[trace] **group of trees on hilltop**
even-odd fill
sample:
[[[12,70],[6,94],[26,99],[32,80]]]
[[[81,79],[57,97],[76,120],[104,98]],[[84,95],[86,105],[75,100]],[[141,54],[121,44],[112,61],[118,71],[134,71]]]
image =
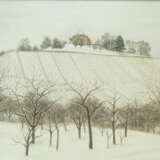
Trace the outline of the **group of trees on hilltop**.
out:
[[[101,36],[100,40],[98,40],[95,42],[95,46],[97,47],[104,48],[104,49],[116,51],[121,52],[125,49],[125,45],[123,37],[121,35],[117,36],[112,36],[108,33],[105,33],[105,34]]]
[[[75,47],[80,46],[80,47],[85,46],[90,46],[96,49],[96,48],[101,49],[105,49],[120,52],[126,52],[132,54],[136,54],[146,56],[150,56],[151,47],[150,46],[148,42],[144,41],[138,41],[136,42],[131,40],[127,40],[125,41],[123,37],[121,35],[115,36],[114,36],[109,33],[106,33],[99,38],[101,39],[99,39],[94,42],[92,42],[90,37],[88,35],[84,34],[74,34],[71,38],[70,36],[69,42],[75,46]],[[61,40],[57,38],[52,39],[48,37],[45,37],[42,41],[40,45],[41,46],[32,46],[27,38],[23,39],[20,44],[18,48],[19,50],[26,51],[37,51],[42,49],[53,48],[64,48],[66,42]]]
[[[52,41],[49,37],[45,37],[40,46],[41,46],[42,49],[46,49],[50,47],[53,48],[63,48],[66,42],[64,41],[62,41],[57,38],[54,38]]]
[[[91,40],[87,35],[83,34],[77,34],[73,35],[70,39],[70,41],[76,48],[76,46],[80,46],[91,45]]]
[[[123,51],[133,54],[137,54],[145,56],[150,56],[151,47],[150,46],[148,42],[144,41],[140,41],[134,42],[136,41],[127,40],[125,41],[123,37],[121,35],[115,36],[114,36],[109,33],[104,33],[106,34],[102,35],[100,39],[93,43],[89,37],[87,35],[83,34],[77,34],[73,35],[70,39],[70,41],[75,47],[78,46],[88,46],[93,45],[94,48],[105,49],[120,52],[125,52]]]
[[[20,45],[18,47],[19,50],[24,51],[31,51],[32,49],[32,47],[28,38],[23,38],[25,39],[21,40]]]
[[[53,40],[48,37],[45,37],[42,41],[40,45],[41,46],[35,46],[37,45],[32,46],[30,43],[29,39],[27,38],[22,39],[19,46],[18,47],[19,50],[24,51],[37,51],[42,49],[53,48],[63,48],[66,42],[64,41],[59,40],[58,38],[54,38]]]
[[[138,53],[137,54],[145,56],[150,56],[151,47],[150,47],[149,43],[144,41],[140,41],[136,42],[137,41],[126,40],[126,48],[128,53],[134,54]]]
[[[116,52],[121,52],[125,49],[125,45],[123,37],[121,35],[114,37],[112,35],[112,37],[107,33],[105,34],[101,37],[101,40],[97,41],[93,44],[91,40],[87,35],[83,34],[77,34],[73,35],[70,39],[70,41],[75,47],[78,46],[87,46],[92,45],[99,48],[103,48],[109,50],[118,51]]]
[[[115,51],[122,52],[124,51],[128,53],[141,55],[146,56],[150,56],[151,47],[150,46],[148,42],[144,41],[139,41],[135,42],[137,41],[127,40],[125,41],[121,35],[117,36],[114,36],[109,33],[104,33],[106,34],[102,35],[100,39],[95,42],[95,47],[100,48],[106,48],[104,49]]]

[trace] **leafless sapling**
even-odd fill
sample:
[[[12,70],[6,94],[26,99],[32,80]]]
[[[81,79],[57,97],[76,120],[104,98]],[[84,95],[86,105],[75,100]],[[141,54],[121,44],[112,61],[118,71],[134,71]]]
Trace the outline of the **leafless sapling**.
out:
[[[113,140],[113,144],[116,144],[116,129],[117,125],[116,127],[118,119],[117,112],[118,114],[117,104],[120,99],[119,95],[118,97],[117,94],[114,94],[108,101],[108,102],[110,106],[111,107],[108,107],[109,112],[110,110],[111,116],[111,122],[112,130]]]

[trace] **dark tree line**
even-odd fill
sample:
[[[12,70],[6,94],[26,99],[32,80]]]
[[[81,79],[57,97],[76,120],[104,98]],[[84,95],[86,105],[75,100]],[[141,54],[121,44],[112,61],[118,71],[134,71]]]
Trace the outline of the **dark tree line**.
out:
[[[138,54],[144,56],[150,56],[150,54],[151,48],[149,43],[145,41],[139,41],[135,42],[137,41],[126,40],[126,48],[128,53],[134,54]]]
[[[67,132],[68,129],[66,129],[68,125],[73,124],[77,129],[77,136],[80,140],[86,132],[85,129],[82,135],[82,128],[87,126],[88,130],[89,142],[89,149],[94,149],[94,135],[92,129],[96,127],[98,128],[102,136],[106,136],[106,145],[109,149],[109,142],[112,137],[112,144],[117,144],[117,137],[118,135],[123,145],[123,139],[128,136],[128,129],[138,130],[148,132],[160,134],[160,109],[157,104],[152,102],[142,105],[137,102],[129,103],[125,106],[119,106],[118,101],[119,103],[120,97],[113,97],[108,100],[104,102],[92,95],[97,89],[93,88],[94,89],[88,91],[86,94],[82,94],[70,100],[66,108],[61,104],[56,103],[45,98],[48,93],[42,89],[43,94],[34,92],[34,94],[30,92],[23,96],[16,94],[17,101],[10,100],[15,103],[8,103],[8,101],[4,101],[6,105],[3,104],[0,116],[4,118],[3,120],[17,121],[17,120],[24,123],[23,128],[23,132],[24,142],[16,142],[24,145],[26,155],[29,155],[30,146],[36,143],[37,129],[40,129],[42,117],[43,119],[44,126],[46,126],[49,134],[49,144],[51,148],[54,135],[56,142],[56,149],[58,152],[60,145],[60,134],[62,127]],[[119,134],[118,129],[123,130],[123,133]],[[14,107],[11,110],[10,107]],[[111,132],[108,132],[109,128]],[[80,93],[78,91],[77,95]],[[8,105],[8,107],[3,107]]]
[[[52,48],[56,48],[54,49],[59,48],[64,48],[64,47],[66,43],[65,41],[61,41],[60,39],[56,38],[55,37],[52,41],[52,39],[48,37],[45,37],[39,46],[37,45],[31,45],[31,44],[28,38],[26,38],[22,39],[18,47],[18,50],[23,51],[39,51],[45,49]]]
[[[117,136],[119,136],[121,145],[123,143],[123,139],[128,136],[128,129],[138,130],[152,133],[156,133],[160,134],[160,123],[159,92],[153,94],[153,96],[147,104],[142,104],[136,100],[132,102],[127,102],[125,106],[120,103],[121,97],[116,94],[111,97],[104,98],[103,97],[104,101],[96,96],[100,90],[100,88],[95,86],[89,89],[85,88],[80,90],[76,89],[71,86],[70,90],[74,95],[71,100],[69,100],[67,105],[62,103],[61,105],[61,99],[49,99],[50,95],[54,96],[54,91],[55,85],[51,84],[45,85],[35,81],[31,80],[28,85],[22,86],[27,88],[27,92],[21,94],[12,90],[13,95],[11,97],[2,94],[0,97],[0,114],[1,120],[6,120],[11,122],[16,121],[20,122],[22,125],[23,142],[21,141],[16,141],[25,147],[25,153],[27,157],[30,152],[30,147],[36,143],[36,140],[39,136],[37,130],[43,130],[42,124],[44,125],[48,132],[49,146],[52,146],[53,135],[56,140],[56,150],[58,151],[60,147],[61,137],[61,130],[64,129],[66,133],[69,129],[68,125],[73,125],[77,130],[78,136],[76,135],[79,140],[83,139],[84,134],[88,134],[88,145],[89,149],[94,149],[94,137],[93,128],[97,128],[100,132],[102,136],[106,135],[106,145],[109,149],[109,142],[111,138],[114,145],[118,143]],[[119,134],[119,130],[124,131]],[[82,127],[85,130],[82,133]],[[87,128],[87,133],[85,128]]]
[[[89,46],[94,48],[95,49],[104,49],[119,52],[126,52],[130,54],[136,54],[144,56],[150,56],[151,47],[150,46],[148,42],[141,40],[143,41],[134,42],[136,41],[130,40],[124,40],[123,36],[120,35],[116,36],[110,34],[110,33],[106,33],[103,35],[97,40],[95,42],[91,40],[91,39],[88,35],[84,34],[75,34],[69,38],[69,43],[73,44],[75,47],[80,46],[80,47],[85,46]],[[22,51],[37,51],[46,49],[64,48],[67,42],[65,41],[63,41],[57,38],[52,39],[49,37],[45,37],[39,46],[32,46],[27,38],[21,40],[19,47],[17,48]]]
[[[125,47],[125,45],[123,37],[121,35],[117,36],[113,36],[108,33],[105,33],[105,34],[101,36],[100,40],[95,43],[95,45],[99,46],[97,47],[101,46],[99,47],[104,48],[108,50],[116,51],[120,52],[124,51]]]

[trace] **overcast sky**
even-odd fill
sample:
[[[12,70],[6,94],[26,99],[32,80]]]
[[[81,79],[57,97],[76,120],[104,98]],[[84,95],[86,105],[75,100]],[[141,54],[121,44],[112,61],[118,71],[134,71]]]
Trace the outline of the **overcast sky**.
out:
[[[146,40],[151,44],[152,50],[152,55],[160,55],[159,50],[160,52],[160,2],[135,2],[137,1],[129,2],[102,2],[104,1],[98,2],[57,2],[59,1],[52,2],[46,1],[48,2],[26,2],[28,1],[19,2],[13,1],[15,2],[0,2],[0,48],[4,49],[16,47],[21,38],[28,37],[32,43],[40,43],[40,42],[44,36],[57,37],[66,39],[75,33],[86,33],[94,39],[100,37],[103,33],[108,32],[117,35],[121,34],[125,39],[138,40]]]

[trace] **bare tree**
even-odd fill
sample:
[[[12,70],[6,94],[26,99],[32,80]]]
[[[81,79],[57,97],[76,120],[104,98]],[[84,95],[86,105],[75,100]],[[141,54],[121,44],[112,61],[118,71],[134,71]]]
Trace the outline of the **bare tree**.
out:
[[[32,136],[32,129],[28,128],[28,130],[26,134],[25,133],[24,138],[25,144],[24,142],[25,150],[25,155],[28,156],[29,154],[29,149],[32,142],[31,138]]]
[[[98,100],[98,104],[93,102],[96,102],[92,100],[95,98],[96,100],[95,96],[93,99],[93,94],[100,88],[98,87],[93,87],[90,89],[86,91],[88,92],[84,93],[83,93],[77,89],[76,89],[71,86],[70,87],[75,94],[76,94],[78,99],[74,102],[74,103],[79,105],[83,107],[85,109],[87,118],[88,131],[89,137],[89,149],[93,149],[93,141],[92,126],[92,122],[91,120],[92,116],[96,111],[96,110],[100,108],[104,102],[99,103],[99,102]]]
[[[50,110],[48,113],[47,111],[47,115],[49,130],[48,128],[49,134],[49,145],[51,148],[52,144],[53,134],[55,130],[53,129],[52,120],[52,116]]]
[[[4,99],[1,105],[1,112],[3,112],[5,116],[5,120],[9,121],[13,121],[16,120],[15,113],[17,108],[16,103],[11,97],[5,96],[4,96],[3,100]]]
[[[129,118],[130,111],[129,104],[130,106],[129,102],[126,106],[120,109],[119,110],[119,120],[122,125],[124,128],[124,134],[126,138],[128,136],[128,132]]]
[[[19,107],[19,111],[16,114],[23,119],[25,119],[25,123],[26,121],[27,125],[29,125],[32,130],[32,142],[34,145],[35,141],[35,131],[38,126],[40,123],[41,119],[46,112],[50,109],[53,104],[53,101],[50,105],[50,103],[48,103],[47,95],[51,93],[52,89],[53,86],[42,87],[41,89],[40,84],[37,85],[34,81],[31,81],[31,91],[29,91],[24,95],[22,95],[15,93],[16,99],[18,103]],[[54,103],[56,102],[55,100]]]
[[[6,104],[6,101],[5,101],[7,97],[5,96],[4,92],[7,88],[3,85],[3,81],[5,80],[6,75],[5,74],[6,70],[0,70],[0,105],[1,103],[0,108],[0,112],[2,117],[4,114],[5,111],[6,113],[6,106],[3,104]],[[1,116],[2,120],[4,117],[2,118]]]
[[[125,121],[124,125],[125,131],[125,137],[129,136],[128,135],[128,128],[129,114],[129,106],[127,106],[127,108],[125,110]]]
[[[133,122],[133,126],[136,130],[138,124],[137,123],[137,119],[138,109],[139,105],[137,100],[135,99],[133,104],[132,107],[132,114]]]
[[[32,129],[30,127],[26,126],[26,128],[22,130],[23,134],[23,142],[15,140],[14,141],[19,144],[23,145],[25,148],[25,155],[28,156],[29,156],[30,144],[31,146],[32,140]]]
[[[120,131],[119,133],[120,143],[122,145],[125,137],[123,133],[123,132]]]
[[[61,110],[61,115],[62,113],[61,119],[62,117],[62,123],[65,131],[66,133],[68,129],[67,128],[68,118],[67,109],[66,109],[62,106],[60,106]]]
[[[155,104],[154,104],[151,102],[146,104],[145,105],[140,108],[139,107],[139,112],[141,124],[143,128],[144,131],[149,132],[153,131],[153,133],[156,127],[160,122],[160,111],[159,107]]]
[[[109,103],[110,107],[108,107],[109,110],[111,114],[111,118],[112,130],[113,140],[113,144],[116,144],[116,128],[117,126],[116,125],[118,120],[118,116],[117,112],[118,114],[117,104],[120,99],[120,97],[116,94],[111,97],[110,98],[107,102]]]
[[[85,113],[85,112],[83,107],[79,105],[76,106],[76,104],[70,104],[69,109],[68,109],[70,117],[73,121],[76,127],[77,127],[78,133],[78,138],[81,139],[81,134],[82,126],[85,120],[85,116],[86,118]]]
[[[96,127],[100,128],[101,135],[103,136],[104,134],[105,129],[108,127],[107,120],[108,114],[107,116],[107,111],[105,107],[106,106],[102,107],[93,115],[93,116],[92,120],[95,126],[98,126]]]
[[[56,148],[57,152],[59,149],[60,135],[60,133],[59,124],[62,123],[62,116],[63,116],[61,111],[62,111],[60,107],[61,107],[61,106],[57,104],[57,105],[54,106],[54,109],[53,107],[51,111],[52,115],[52,121],[54,124],[56,132]]]
[[[112,135],[113,134],[109,133],[108,129],[106,132],[107,140],[107,147],[109,150],[110,146],[110,139]]]
[[[59,134],[60,136],[59,131],[60,133],[59,128],[57,118],[57,114],[58,113],[54,112],[54,122],[57,134],[56,148],[57,152],[59,149]]]

